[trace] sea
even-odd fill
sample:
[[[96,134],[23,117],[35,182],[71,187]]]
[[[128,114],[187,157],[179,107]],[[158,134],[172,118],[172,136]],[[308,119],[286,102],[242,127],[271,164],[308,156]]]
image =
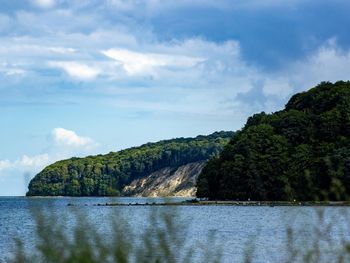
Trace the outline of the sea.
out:
[[[350,240],[350,208],[346,207],[279,206],[236,206],[226,205],[194,206],[178,206],[174,205],[162,206],[148,205],[158,203],[183,201],[187,198],[132,198],[120,197],[116,198],[82,197],[72,198],[68,197],[32,198],[22,197],[0,197],[0,262],[8,262],[16,252],[16,240],[22,240],[26,251],[34,251],[38,238],[36,231],[38,224],[36,217],[38,213],[51,213],[51,218],[64,219],[65,224],[73,226],[76,222],[75,213],[83,214],[104,235],[108,238],[110,218],[116,216],[122,217],[137,233],[141,233],[146,227],[153,223],[151,214],[156,210],[158,214],[170,213],[174,220],[184,226],[182,239],[189,245],[196,249],[205,246],[213,248],[215,243],[214,256],[220,257],[220,262],[243,262],[248,259],[252,262],[298,262],[310,254],[324,262],[334,262],[334,250],[343,253],[342,246]],[[197,251],[198,255],[192,260],[205,263],[205,255]],[[140,205],[110,206],[104,205],[113,203],[134,204]],[[324,254],[320,257],[315,251],[316,246],[321,247]]]

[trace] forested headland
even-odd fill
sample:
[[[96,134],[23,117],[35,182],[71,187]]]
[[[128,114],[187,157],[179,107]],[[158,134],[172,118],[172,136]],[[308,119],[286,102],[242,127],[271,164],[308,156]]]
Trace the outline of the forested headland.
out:
[[[219,157],[211,159],[204,168],[197,181],[197,196],[211,199],[236,200],[349,200],[350,196],[350,82],[339,81],[335,83],[323,82],[308,91],[293,95],[283,110],[271,114],[261,113],[249,117],[244,127],[234,135]]]
[[[198,136],[194,138],[181,138],[161,141],[156,143],[148,143],[141,146],[115,152],[104,155],[90,156],[83,158],[72,158],[67,160],[59,161],[47,167],[33,178],[29,185],[29,190],[26,196],[119,196],[123,188],[134,180],[144,177],[154,172],[167,167],[174,169],[186,164],[201,161],[205,161],[210,158],[219,154],[232,136],[234,132],[216,132],[207,136]]]

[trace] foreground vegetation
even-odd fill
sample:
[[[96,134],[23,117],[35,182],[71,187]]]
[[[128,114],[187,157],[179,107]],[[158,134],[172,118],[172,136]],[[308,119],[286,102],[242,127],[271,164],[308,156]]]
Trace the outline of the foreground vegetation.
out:
[[[272,114],[260,113],[249,118],[243,129],[237,132],[218,158],[213,158],[205,167],[197,182],[197,196],[213,199],[248,200],[304,200],[308,201],[327,200],[350,200],[350,82],[339,81],[335,83],[324,82],[306,92],[299,93],[293,96],[286,105],[285,109]]]
[[[74,158],[57,162],[47,167],[41,172],[33,178],[29,185],[28,196],[118,196],[124,186],[136,179],[143,177],[151,173],[166,167],[177,168],[182,165],[194,162],[206,160],[220,153],[232,136],[233,132],[217,132],[207,136],[198,136],[195,138],[181,138],[170,140],[161,141],[156,143],[150,143],[137,147],[131,148],[117,152],[112,152],[105,155],[90,156],[85,158]]]
[[[33,214],[36,226],[35,237],[35,243],[28,246],[22,239],[17,239],[17,249],[12,258],[5,262],[16,263],[25,263],[29,262],[44,263],[96,263],[100,262],[113,263],[152,263],[203,262],[207,263],[216,262],[282,262],[286,263],[303,262],[327,263],[332,262],[350,262],[350,227],[348,210],[342,209],[331,212],[325,208],[316,209],[309,215],[313,219],[304,221],[288,218],[280,227],[285,230],[285,240],[278,248],[270,252],[266,244],[259,245],[259,229],[255,235],[243,240],[245,249],[241,255],[225,254],[226,245],[220,242],[219,236],[214,233],[210,234],[200,242],[193,243],[188,235],[187,226],[182,223],[180,215],[174,209],[162,210],[152,209],[144,229],[135,229],[119,214],[115,211],[110,214],[110,224],[107,229],[101,226],[96,220],[89,217],[87,212],[76,208],[69,208],[69,218],[47,208],[45,212],[36,210]],[[257,247],[265,249],[264,260],[260,258],[261,254]]]
[[[29,249],[21,239],[17,239],[17,250],[10,262],[15,263],[27,263],[31,262],[40,263],[125,263],[131,262],[138,263],[157,263],[164,262],[173,263],[178,262],[189,263],[193,262],[218,263],[221,259],[221,249],[215,242],[215,235],[209,235],[202,243],[188,244],[187,226],[181,223],[180,218],[174,209],[161,212],[156,209],[151,210],[145,229],[134,229],[119,213],[111,212],[108,223],[107,230],[99,225],[88,217],[88,213],[76,208],[70,208],[69,216],[59,216],[50,209],[44,211],[34,210],[33,215],[36,225],[36,241],[35,246]]]

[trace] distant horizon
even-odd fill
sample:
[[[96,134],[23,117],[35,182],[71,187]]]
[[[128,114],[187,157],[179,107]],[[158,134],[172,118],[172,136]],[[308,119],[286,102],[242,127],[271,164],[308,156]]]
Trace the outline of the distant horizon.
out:
[[[190,137],[222,130],[234,132],[243,126],[248,116],[261,111],[272,112],[282,108],[292,94],[309,89],[322,81],[348,80],[350,73],[350,36],[346,27],[350,22],[350,3],[345,1],[289,1],[227,0],[179,1],[89,0],[85,1],[51,0],[4,0],[0,8],[0,81],[0,105],[2,112],[0,119],[2,125],[0,159],[0,196],[24,196],[26,189],[26,182],[47,165],[61,159],[106,153],[168,138]]]

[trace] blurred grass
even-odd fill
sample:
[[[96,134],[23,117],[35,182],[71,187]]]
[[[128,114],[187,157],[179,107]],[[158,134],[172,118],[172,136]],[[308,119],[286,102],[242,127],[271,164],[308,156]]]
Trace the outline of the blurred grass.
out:
[[[30,262],[41,263],[91,263],[110,262],[127,263],[131,262],[144,263],[152,262],[156,263],[165,262],[173,263],[178,262],[221,262],[220,246],[215,243],[215,234],[210,234],[207,239],[200,243],[193,245],[187,243],[187,226],[181,223],[175,208],[165,213],[156,208],[152,209],[149,213],[148,223],[142,231],[136,230],[119,214],[112,212],[109,217],[109,224],[107,232],[100,229],[98,225],[92,223],[88,218],[86,212],[72,208],[71,215],[75,220],[59,217],[49,209],[44,211],[36,210],[31,212],[36,224],[36,245],[30,252],[24,245],[23,240],[16,239],[17,248],[11,262],[16,263],[25,263]],[[67,225],[68,221],[75,224]]]
[[[17,250],[10,262],[17,263],[25,263],[29,262],[40,263],[80,263],[110,262],[127,263],[131,262],[144,263],[154,263],[167,262],[171,263],[184,262],[222,262],[224,253],[222,244],[217,238],[214,233],[210,233],[201,243],[189,244],[187,235],[189,226],[182,224],[176,209],[163,210],[155,208],[149,212],[148,221],[144,229],[134,229],[123,216],[113,211],[109,217],[109,226],[102,231],[96,223],[92,223],[85,212],[76,208],[72,208],[70,215],[74,217],[73,221],[63,216],[59,217],[49,209],[44,211],[36,210],[31,212],[36,224],[36,245],[29,252],[22,240],[17,239]],[[293,225],[285,225],[286,236],[285,257],[276,259],[271,254],[271,259],[263,261],[257,257],[256,239],[259,233],[248,240],[242,262],[248,263],[252,262],[284,262],[288,263],[301,262],[340,262],[350,262],[350,220],[348,208],[341,209],[339,213],[335,213],[329,216],[324,208],[316,208],[314,212],[313,225],[304,225],[296,219]],[[237,258],[230,261],[226,257],[225,262],[240,262]]]
[[[305,225],[293,226],[286,227],[287,243],[286,247],[287,257],[285,262],[289,263],[298,262],[312,262],[319,263],[323,262],[327,263],[332,262],[336,262],[341,263],[350,262],[350,221],[349,208],[344,208],[336,210],[331,213],[332,210],[328,210],[324,208],[314,208],[314,223],[309,226]]]

